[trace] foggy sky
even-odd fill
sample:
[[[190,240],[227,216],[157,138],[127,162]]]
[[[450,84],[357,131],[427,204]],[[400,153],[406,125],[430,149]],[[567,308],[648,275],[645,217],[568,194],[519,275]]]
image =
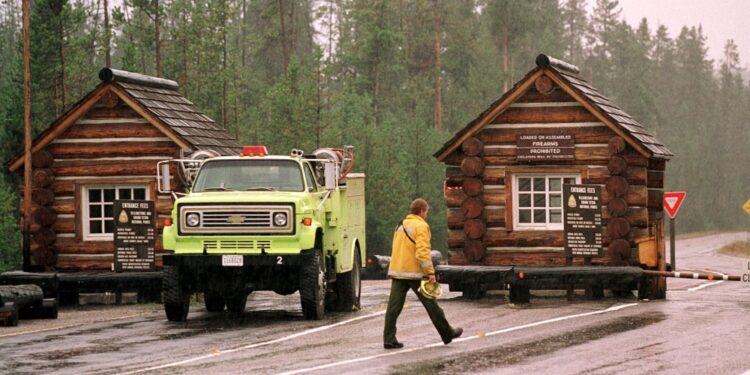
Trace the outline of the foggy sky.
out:
[[[738,47],[740,55],[740,65],[747,68],[750,61],[750,13],[750,1],[744,0],[620,0],[621,14],[631,26],[636,27],[643,17],[647,18],[652,34],[661,23],[667,27],[672,38],[676,38],[683,26],[695,26],[702,25],[704,34],[707,38],[706,43],[709,57],[713,60],[716,67],[722,58],[724,46],[728,39],[733,39]],[[593,6],[597,0],[589,0],[589,7]]]

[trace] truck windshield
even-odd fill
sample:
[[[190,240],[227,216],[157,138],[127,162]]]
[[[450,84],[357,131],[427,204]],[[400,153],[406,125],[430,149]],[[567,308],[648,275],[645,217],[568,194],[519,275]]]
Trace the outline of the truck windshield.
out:
[[[245,160],[219,160],[206,162],[200,170],[193,187],[193,192],[222,191],[281,191],[300,192],[304,191],[302,172],[299,164],[291,160],[270,160],[249,159]]]

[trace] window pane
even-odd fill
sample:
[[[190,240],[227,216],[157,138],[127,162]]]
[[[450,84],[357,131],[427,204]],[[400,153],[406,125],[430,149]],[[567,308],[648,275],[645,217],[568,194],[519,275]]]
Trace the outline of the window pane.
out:
[[[564,178],[564,184],[575,184],[576,182],[575,178]]]
[[[529,178],[519,178],[519,186],[518,190],[521,191],[530,191],[531,189],[531,179]]]
[[[114,211],[114,206],[110,204],[108,205],[104,205],[104,217],[111,218],[115,217],[114,216],[113,209]]]
[[[519,194],[519,207],[531,207],[531,194]]]
[[[546,207],[545,202],[546,201],[545,194],[534,194],[534,207]]]
[[[107,202],[113,202],[115,199],[115,190],[113,189],[103,189],[104,191],[104,201]]]
[[[546,183],[545,178],[533,178],[533,181],[534,191],[545,191],[546,189],[545,187]]]
[[[546,223],[546,210],[534,210],[534,223]]]
[[[105,220],[104,222],[104,226],[105,232],[103,233],[113,233],[113,221],[111,220]]]
[[[98,220],[93,220],[89,222],[90,224],[90,233],[93,234],[99,234],[103,233],[102,230],[102,222]]]
[[[119,199],[124,200],[128,200],[132,199],[131,196],[131,189],[127,188],[128,189],[119,189]]]
[[[100,205],[93,205],[89,206],[89,217],[92,218],[101,218],[102,216],[102,209]]]
[[[549,198],[549,207],[561,207],[561,195],[557,194],[551,194]]]
[[[146,190],[142,188],[137,188],[133,189],[133,199],[140,200],[145,200],[146,198]]]
[[[549,181],[550,188],[548,189],[551,191],[561,191],[561,179],[559,178],[550,178]]]
[[[561,211],[559,210],[550,210],[550,223],[561,223]]]
[[[99,189],[90,189],[89,192],[89,202],[101,202],[101,196],[102,198],[101,190]]]
[[[531,221],[531,210],[519,210],[519,223],[530,223]]]

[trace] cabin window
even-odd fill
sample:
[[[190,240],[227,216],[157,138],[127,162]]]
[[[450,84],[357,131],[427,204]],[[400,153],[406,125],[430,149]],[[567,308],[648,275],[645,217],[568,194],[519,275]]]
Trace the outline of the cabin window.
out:
[[[148,187],[144,186],[98,186],[96,187],[85,187],[83,190],[83,218],[84,240],[110,240],[113,238],[114,226],[114,200],[145,200],[148,195]]]
[[[532,175],[520,174],[514,176],[513,190],[514,228],[521,230],[525,229],[532,230],[563,230],[562,200],[562,184],[580,183],[580,177],[576,175],[544,174],[540,175]]]

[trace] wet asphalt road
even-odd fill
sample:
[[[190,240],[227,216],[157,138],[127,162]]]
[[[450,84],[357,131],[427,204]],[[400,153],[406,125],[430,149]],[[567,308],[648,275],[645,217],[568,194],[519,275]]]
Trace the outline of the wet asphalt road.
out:
[[[667,301],[647,301],[609,296],[593,302],[580,295],[568,302],[561,294],[532,292],[531,305],[509,305],[501,293],[479,300],[463,300],[458,293],[449,293],[440,301],[450,322],[465,329],[464,337],[444,346],[417,299],[411,295],[399,321],[399,340],[407,344],[403,350],[389,351],[382,349],[382,325],[389,284],[386,280],[363,282],[363,310],[351,314],[333,313],[321,321],[306,321],[302,317],[297,294],[282,297],[271,292],[255,292],[248,298],[247,311],[241,318],[206,313],[201,305],[192,305],[188,323],[168,323],[159,310],[134,317],[41,332],[4,336],[0,330],[0,373],[123,374],[127,373],[210,374],[236,373],[259,374],[270,373],[373,373],[420,374],[443,373],[511,373],[526,374],[707,373],[740,374],[750,371],[750,283],[670,279]],[[678,242],[678,271],[739,273],[742,259],[715,253],[719,246],[747,236],[743,233],[708,236]]]

